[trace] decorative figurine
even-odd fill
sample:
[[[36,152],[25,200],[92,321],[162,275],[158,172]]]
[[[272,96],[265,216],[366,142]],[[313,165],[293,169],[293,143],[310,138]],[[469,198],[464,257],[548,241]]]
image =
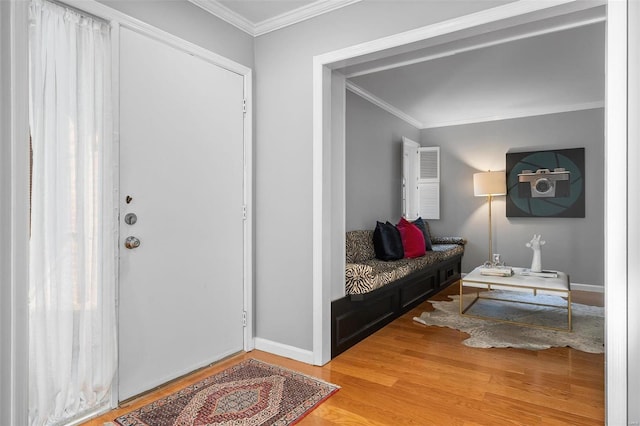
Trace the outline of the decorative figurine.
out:
[[[541,257],[541,246],[545,244],[545,240],[541,240],[541,235],[535,235],[535,233],[530,242],[526,243],[526,247],[533,249],[533,257],[531,267],[531,272],[542,272]]]

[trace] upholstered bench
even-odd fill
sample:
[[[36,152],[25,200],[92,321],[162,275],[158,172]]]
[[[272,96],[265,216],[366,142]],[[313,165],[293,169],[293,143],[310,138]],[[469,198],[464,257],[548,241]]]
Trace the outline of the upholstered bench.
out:
[[[347,295],[365,294],[426,268],[446,261],[464,253],[464,245],[466,241],[460,237],[431,237],[432,249],[423,256],[415,258],[406,258],[390,261],[377,260],[374,248],[372,230],[358,230],[346,232],[346,255],[345,288]]]
[[[459,280],[461,271],[461,260],[464,253],[465,239],[460,237],[433,237],[427,227],[433,247],[424,256],[387,261],[376,258],[372,230],[347,231],[346,239],[345,296],[332,302],[332,357],[336,356],[403,314],[450,284]]]

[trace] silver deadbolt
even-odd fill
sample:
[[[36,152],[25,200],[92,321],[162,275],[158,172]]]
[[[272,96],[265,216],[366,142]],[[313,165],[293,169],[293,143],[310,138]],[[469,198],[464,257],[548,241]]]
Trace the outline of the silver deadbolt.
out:
[[[125,247],[128,249],[132,249],[136,248],[140,246],[140,240],[137,238],[133,236],[130,236],[126,238],[125,243]]]
[[[129,225],[132,225],[136,223],[137,221],[137,215],[134,213],[127,213],[124,218],[124,222]]]

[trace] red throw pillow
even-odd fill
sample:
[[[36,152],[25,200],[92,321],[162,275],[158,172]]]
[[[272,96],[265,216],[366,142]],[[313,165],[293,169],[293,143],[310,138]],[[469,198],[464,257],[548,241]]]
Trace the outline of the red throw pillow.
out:
[[[413,258],[423,256],[425,255],[425,241],[423,232],[415,225],[409,222],[405,218],[401,218],[400,222],[396,226],[401,235],[405,258]]]

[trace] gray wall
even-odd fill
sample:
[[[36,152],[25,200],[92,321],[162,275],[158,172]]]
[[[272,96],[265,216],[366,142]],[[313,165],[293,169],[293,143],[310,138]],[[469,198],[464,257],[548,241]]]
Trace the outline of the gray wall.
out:
[[[312,65],[314,56],[500,5],[509,1],[442,0],[423,2],[394,2],[364,1],[256,38],[255,43],[256,97],[256,150],[255,154],[256,198],[256,263],[255,267],[256,287],[256,337],[304,350],[312,350],[313,343],[312,240]]]
[[[395,223],[400,219],[402,212],[402,178],[402,137],[405,136],[417,142],[420,142],[420,130],[347,90],[346,103],[346,230],[373,229],[377,220]]]
[[[128,1],[116,0],[98,0],[99,2],[167,32],[253,69],[254,63],[253,37],[185,0],[174,0],[170,1],[162,0]]]
[[[532,251],[524,246],[536,232],[547,242],[542,249],[542,264],[544,268],[566,271],[574,283],[604,286],[604,113],[603,108],[574,112],[422,130],[421,146],[441,146],[441,220],[429,221],[435,235],[460,235],[468,239],[463,264],[463,271],[468,272],[488,258],[488,208],[486,197],[473,197],[472,173],[489,170],[505,170],[505,153],[510,152],[585,147],[586,218],[507,218],[505,212],[505,197],[495,197],[493,204],[493,252],[500,253],[509,265],[530,267]]]
[[[313,350],[312,189],[313,185],[312,172],[313,167],[312,146],[313,139],[312,92],[313,57],[317,55],[500,5],[509,2],[465,0],[452,2],[447,0],[422,2],[392,2],[364,1],[256,38],[255,45],[256,93],[256,150],[255,155],[256,173],[256,336],[265,339],[304,350]]]

